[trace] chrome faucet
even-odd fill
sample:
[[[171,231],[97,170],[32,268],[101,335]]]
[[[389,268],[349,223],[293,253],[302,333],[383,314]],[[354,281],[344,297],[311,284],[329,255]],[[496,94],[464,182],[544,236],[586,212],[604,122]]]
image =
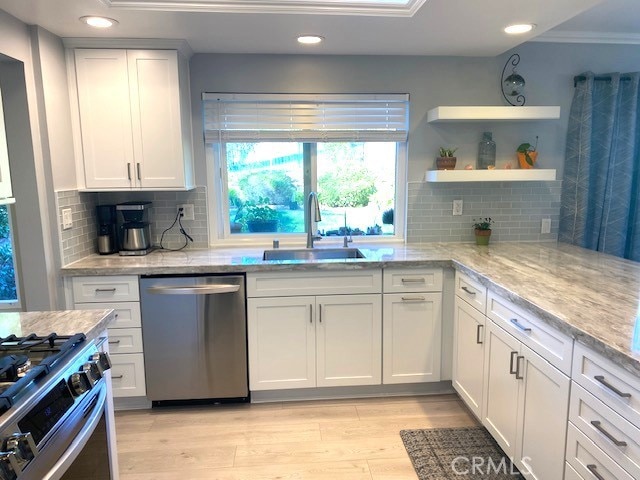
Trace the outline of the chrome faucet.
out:
[[[306,248],[314,248],[314,240],[319,240],[322,238],[318,235],[313,235],[314,226],[314,222],[318,223],[317,222],[321,221],[321,216],[319,204],[316,192],[310,191],[308,198],[308,222],[306,226],[307,234],[307,241]]]

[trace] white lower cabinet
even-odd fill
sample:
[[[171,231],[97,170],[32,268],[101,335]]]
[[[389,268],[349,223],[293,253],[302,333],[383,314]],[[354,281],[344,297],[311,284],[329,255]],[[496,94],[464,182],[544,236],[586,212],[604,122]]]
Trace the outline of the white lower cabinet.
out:
[[[441,376],[441,349],[442,297],[441,293],[419,293],[410,293],[385,294],[383,302],[383,350],[384,354],[383,367],[383,384],[389,384],[431,382],[439,381]]]
[[[460,298],[456,296],[454,308],[454,335],[452,385],[466,404],[477,417],[481,419],[482,411],[484,376],[484,360],[486,325],[486,318],[482,313]]]
[[[123,354],[111,355],[112,366],[111,373],[114,397],[137,397],[146,395],[144,371],[144,362],[143,353],[133,353],[131,354]]]
[[[382,324],[380,294],[364,295],[334,295],[262,298],[248,298],[249,381],[251,390],[268,390],[351,385],[373,385],[381,383],[381,332]]]
[[[483,423],[506,453],[526,477],[541,480],[562,478],[564,470],[563,448],[565,444],[568,410],[570,379],[544,359],[494,323],[489,321],[485,359],[485,378]]]

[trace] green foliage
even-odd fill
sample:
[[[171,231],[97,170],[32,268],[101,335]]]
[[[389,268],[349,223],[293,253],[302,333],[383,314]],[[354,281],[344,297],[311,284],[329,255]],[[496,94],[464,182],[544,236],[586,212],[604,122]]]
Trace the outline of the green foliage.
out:
[[[260,203],[260,198],[269,198],[274,205],[289,205],[298,190],[292,178],[282,171],[266,171],[268,172],[255,173],[249,174],[239,179],[238,185],[244,196],[244,200],[249,202]]]
[[[384,211],[382,215],[382,220],[383,224],[393,224],[394,222],[394,212],[393,208],[388,210]]]
[[[321,204],[331,207],[352,207],[367,206],[372,195],[376,193],[375,178],[364,166],[347,165],[338,167],[334,170],[321,176],[318,181],[319,189],[319,200]]]
[[[490,230],[491,228],[491,224],[495,222],[489,217],[484,217],[486,218],[473,219],[474,223],[473,224],[474,229],[481,230]]]
[[[529,154],[536,151],[537,147],[538,140],[538,136],[536,136],[535,146],[528,143],[522,143],[517,147],[516,151],[525,155],[525,159],[528,164],[532,166],[534,164],[533,160]]]
[[[17,299],[17,294],[15,280],[15,273],[13,259],[13,254],[10,233],[9,218],[7,206],[2,206],[0,209],[0,300],[13,300]]]
[[[442,157],[453,157],[455,152],[457,151],[457,148],[449,149],[442,147],[440,147],[439,150],[439,156]]]
[[[256,221],[269,221],[278,219],[277,211],[268,205],[268,198],[260,197],[257,203],[251,201],[247,202],[243,208],[242,218],[245,222]]]

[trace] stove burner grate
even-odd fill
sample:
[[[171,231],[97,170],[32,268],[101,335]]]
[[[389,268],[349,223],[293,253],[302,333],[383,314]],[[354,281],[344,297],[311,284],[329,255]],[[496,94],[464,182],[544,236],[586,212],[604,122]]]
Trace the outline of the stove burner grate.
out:
[[[12,382],[16,381],[27,372],[31,365],[31,362],[26,355],[7,355],[0,358],[0,381]]]

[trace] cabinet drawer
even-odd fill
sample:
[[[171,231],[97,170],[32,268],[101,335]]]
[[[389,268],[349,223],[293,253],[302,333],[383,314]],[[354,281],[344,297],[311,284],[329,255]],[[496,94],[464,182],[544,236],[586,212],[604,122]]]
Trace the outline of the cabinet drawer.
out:
[[[109,325],[109,329],[120,328],[141,328],[141,319],[140,304],[137,302],[109,302],[107,303],[74,303],[74,309],[78,310],[101,309],[113,309],[115,314],[115,320]]]
[[[144,372],[144,359],[142,353],[134,353],[132,354],[120,354],[111,356],[112,365],[111,374],[114,397],[127,397],[142,396],[146,395],[146,390]]]
[[[443,279],[442,269],[437,268],[431,269],[384,269],[383,274],[383,292],[388,293],[417,292],[437,292],[442,291]]]
[[[73,295],[75,303],[92,302],[129,301],[139,301],[138,280],[137,276],[110,276],[108,277],[73,277],[72,282]]]
[[[382,293],[382,274],[380,269],[373,270],[351,270],[327,272],[323,271],[289,272],[267,272],[247,274],[247,297],[254,297],[294,296],[313,295]]]
[[[612,410],[574,382],[573,384],[570,405],[570,421],[578,428],[619,465],[636,478],[640,478],[640,430]]]
[[[143,349],[142,338],[142,332],[140,328],[116,329],[108,328],[108,335],[109,337],[108,341],[110,354],[115,355],[119,354],[142,353]]]
[[[464,300],[484,314],[486,310],[487,292],[487,288],[478,282],[466,275],[456,270],[455,283],[455,287],[456,295]]]
[[[520,340],[526,345],[564,373],[570,376],[573,348],[573,339],[569,336],[558,331],[532,314],[525,311],[508,300],[492,292],[489,292],[487,302],[487,316],[500,326]]]
[[[592,351],[588,347],[576,342],[573,365],[572,379],[581,386],[617,413],[640,429],[640,380],[628,372],[622,369],[606,358]]]
[[[634,478],[626,472],[571,423],[569,422],[567,440],[566,460],[580,476],[586,479],[595,479],[597,475],[606,480],[634,480]]]
[[[566,463],[565,464],[565,473],[564,480],[584,480],[584,478],[576,472],[570,464]]]

